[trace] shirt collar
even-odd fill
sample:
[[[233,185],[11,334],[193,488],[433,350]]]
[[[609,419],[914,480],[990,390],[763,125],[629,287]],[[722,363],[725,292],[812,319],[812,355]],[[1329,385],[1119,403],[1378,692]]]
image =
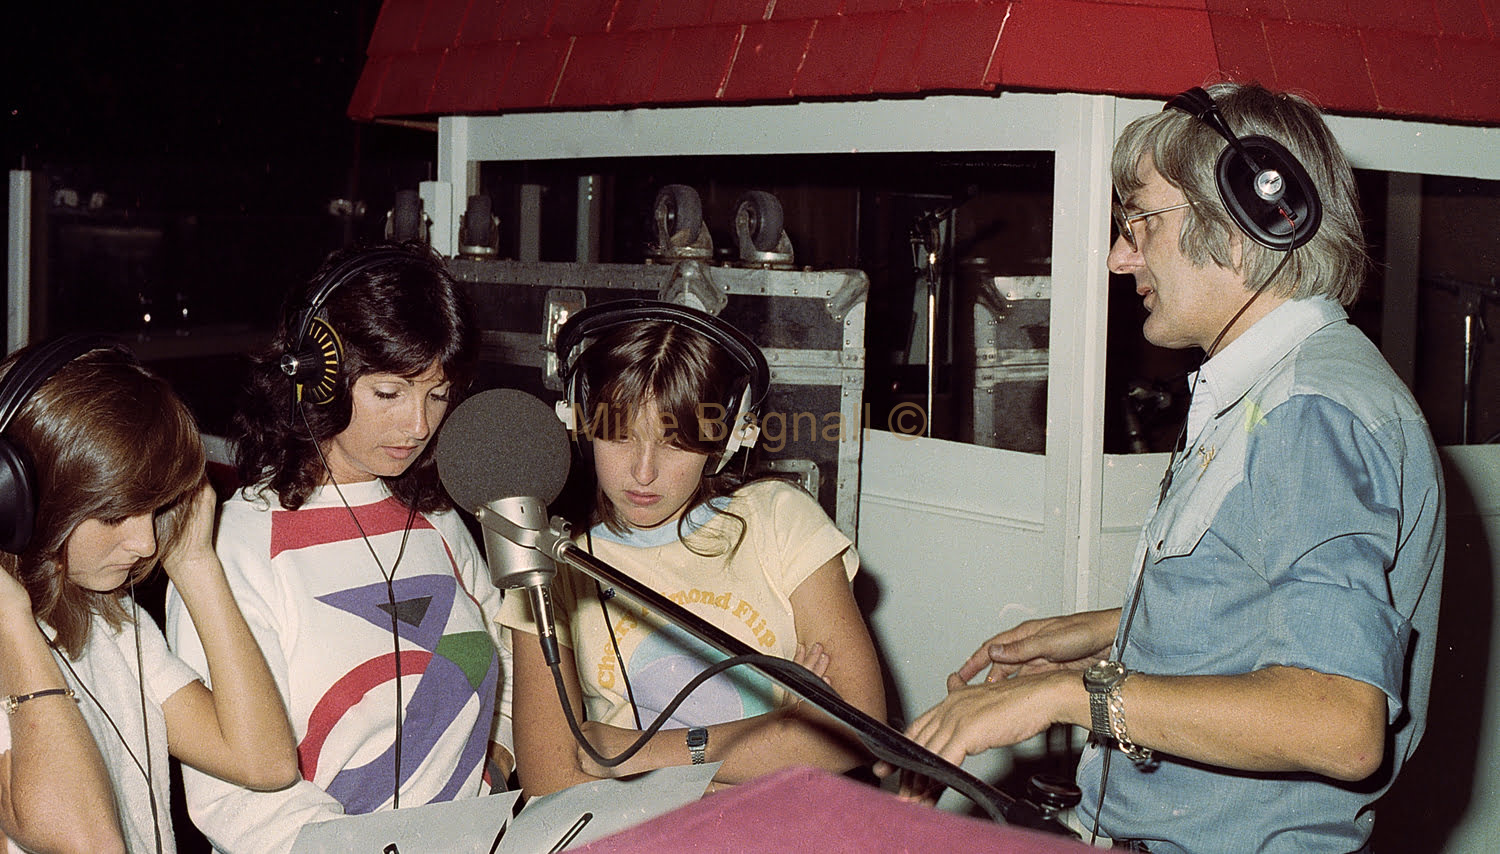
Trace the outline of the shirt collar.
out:
[[[1316,331],[1330,324],[1347,321],[1347,313],[1338,302],[1322,297],[1287,301],[1267,314],[1202,366],[1195,376],[1188,378],[1193,391],[1188,420],[1188,437],[1194,440],[1210,418],[1237,402],[1266,372]]]
[[[617,534],[600,522],[591,529],[592,538],[642,548],[658,547],[669,544],[679,539],[679,527],[676,520],[650,529],[627,528],[623,534]],[[681,536],[685,537],[696,531],[722,512],[730,503],[729,496],[719,496],[692,509],[681,525]]]

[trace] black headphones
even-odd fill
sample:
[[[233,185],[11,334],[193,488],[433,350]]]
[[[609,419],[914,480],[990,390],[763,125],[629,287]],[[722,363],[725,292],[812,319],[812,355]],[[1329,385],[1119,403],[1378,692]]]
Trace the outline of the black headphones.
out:
[[[1216,183],[1227,212],[1244,233],[1258,243],[1274,250],[1289,251],[1305,244],[1318,231],[1322,214],[1320,198],[1307,172],[1294,155],[1283,145],[1265,136],[1238,137],[1229,127],[1211,96],[1202,87],[1194,87],[1172,98],[1162,109],[1178,109],[1199,119],[1230,143],[1219,158],[1216,167]]]
[[[742,374],[730,387],[721,405],[724,418],[720,423],[729,442],[711,473],[718,474],[741,447],[753,447],[759,436],[759,411],[770,386],[769,366],[760,348],[742,332],[715,316],[678,304],[642,299],[627,299],[604,303],[581,310],[570,318],[558,331],[554,349],[559,361],[559,372],[563,379],[564,397],[557,405],[558,416],[577,440],[581,431],[579,408],[587,405],[589,391],[587,378],[578,369],[578,358],[573,352],[576,347],[611,330],[638,322],[653,321],[667,322],[695,331],[721,347],[740,367]]]
[[[304,400],[320,405],[329,403],[336,397],[343,358],[343,344],[334,328],[320,315],[324,305],[335,290],[352,279],[374,268],[395,260],[412,258],[410,253],[398,247],[380,247],[351,257],[333,269],[311,295],[293,323],[296,334],[291,350],[280,357],[279,368],[292,380],[293,406]]]
[[[40,494],[30,454],[24,448],[4,435],[14,418],[32,394],[66,365],[78,357],[95,349],[112,345],[111,340],[103,336],[83,334],[69,334],[37,345],[18,359],[0,382],[0,549],[12,554],[19,554],[27,547],[34,531]]]

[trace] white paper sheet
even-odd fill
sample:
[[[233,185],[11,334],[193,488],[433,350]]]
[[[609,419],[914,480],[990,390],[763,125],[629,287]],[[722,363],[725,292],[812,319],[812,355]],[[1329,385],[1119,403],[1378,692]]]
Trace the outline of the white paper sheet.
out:
[[[486,796],[346,817],[304,826],[292,848],[292,854],[468,854],[490,854],[501,831],[510,819],[521,792],[505,792]]]
[[[587,782],[528,802],[519,814],[511,818],[519,791],[342,818],[303,827],[291,854],[513,854],[538,854],[583,845],[698,800],[705,792],[720,764],[713,763],[662,768],[626,779]],[[566,848],[557,847],[567,837]]]
[[[530,801],[516,818],[501,841],[499,854],[543,854],[575,847],[636,825],[701,798],[719,767],[719,763],[661,768],[626,779],[587,782]],[[566,847],[558,848],[558,843],[571,834]]]

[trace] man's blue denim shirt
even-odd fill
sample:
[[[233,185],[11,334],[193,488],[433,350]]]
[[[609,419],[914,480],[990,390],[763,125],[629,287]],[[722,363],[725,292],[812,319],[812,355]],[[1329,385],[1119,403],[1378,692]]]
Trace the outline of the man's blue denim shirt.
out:
[[[1428,426],[1410,392],[1337,303],[1312,298],[1280,305],[1205,364],[1196,379],[1185,448],[1174,457],[1172,484],[1145,524],[1135,557],[1142,585],[1138,610],[1121,658],[1132,671],[1167,675],[1240,674],[1279,664],[1356,678],[1386,692],[1393,743],[1376,778],[1351,785],[1309,774],[1252,774],[1210,767],[1162,754],[1155,769],[1141,769],[1120,755],[1112,760],[1101,819],[1102,830],[1114,838],[1143,838],[1153,851],[1358,851],[1374,827],[1371,805],[1393,780],[1423,733],[1435,646],[1445,530],[1442,472]],[[1083,823],[1091,824],[1099,792],[1102,753],[1091,745],[1079,765]]]

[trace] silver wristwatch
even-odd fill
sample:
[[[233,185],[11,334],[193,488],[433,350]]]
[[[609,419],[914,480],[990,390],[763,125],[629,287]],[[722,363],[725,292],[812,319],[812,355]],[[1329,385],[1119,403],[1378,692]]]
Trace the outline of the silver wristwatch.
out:
[[[692,727],[687,730],[686,743],[693,765],[705,764],[706,756],[706,749],[709,738],[708,730],[703,727]]]
[[[1083,674],[1083,683],[1089,694],[1092,732],[1102,738],[1114,738],[1114,733],[1110,723],[1109,702],[1109,693],[1124,681],[1129,672],[1120,661],[1100,660],[1091,665]]]
[[[1123,698],[1120,688],[1131,672],[1119,661],[1101,660],[1092,665],[1084,673],[1083,680],[1090,697],[1091,729],[1100,738],[1112,738],[1120,749],[1137,765],[1146,766],[1153,762],[1153,750],[1136,745],[1128,736]]]

